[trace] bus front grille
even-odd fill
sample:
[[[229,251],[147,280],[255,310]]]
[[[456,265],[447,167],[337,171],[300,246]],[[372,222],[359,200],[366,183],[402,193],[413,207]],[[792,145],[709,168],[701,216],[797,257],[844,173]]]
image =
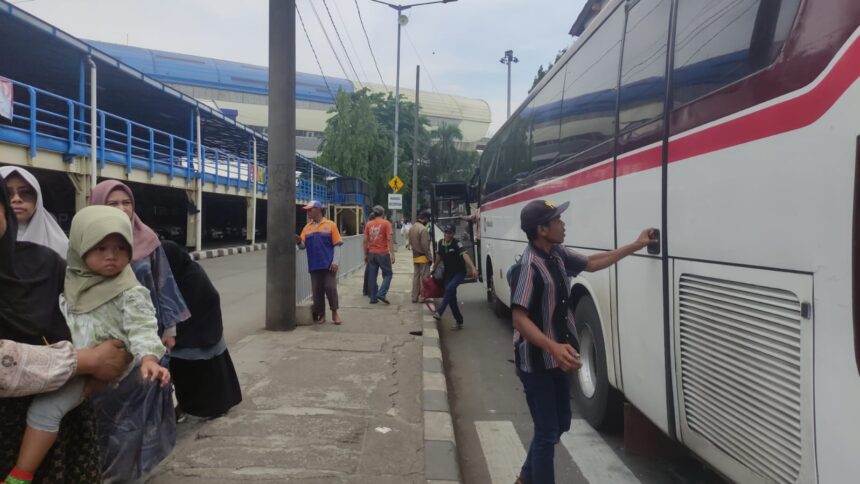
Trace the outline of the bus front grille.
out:
[[[800,473],[802,460],[801,417],[801,305],[797,296],[789,291],[682,273],[679,283],[679,353],[684,415],[688,427],[726,454],[766,479],[777,482],[796,482]]]

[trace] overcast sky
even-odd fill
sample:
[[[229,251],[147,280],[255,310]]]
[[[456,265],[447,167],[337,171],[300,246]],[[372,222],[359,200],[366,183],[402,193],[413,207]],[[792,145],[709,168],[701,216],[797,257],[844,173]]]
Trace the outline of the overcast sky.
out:
[[[415,87],[415,64],[422,64],[421,88],[487,100],[491,108],[494,131],[504,121],[506,98],[506,67],[498,62],[506,49],[513,49],[519,63],[514,65],[512,76],[512,110],[516,108],[526,95],[539,65],[545,65],[554,58],[557,51],[569,45],[572,39],[567,33],[585,0],[460,0],[455,3],[422,6],[408,10],[409,22],[404,31],[401,47],[401,86]],[[268,65],[268,0],[12,0],[16,5],[78,37],[262,65]],[[359,22],[355,0],[299,0],[297,4],[326,76],[345,78],[311,6],[316,9],[350,79],[356,79],[335,34],[326,7],[327,3],[359,79],[379,83],[379,78]],[[391,8],[365,0],[357,0],[384,81],[393,90],[396,67],[396,13]],[[311,73],[320,72],[297,18],[297,71]]]

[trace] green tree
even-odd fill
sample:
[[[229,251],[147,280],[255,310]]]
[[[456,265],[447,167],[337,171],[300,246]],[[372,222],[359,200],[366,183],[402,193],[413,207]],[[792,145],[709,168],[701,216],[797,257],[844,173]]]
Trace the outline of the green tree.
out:
[[[544,69],[543,65],[540,65],[533,81],[533,83],[529,90],[530,93],[534,89],[547,73],[551,70],[554,65],[566,52],[566,48],[565,48],[558,51],[555,57],[554,61],[549,63],[546,69]]]
[[[338,94],[332,117],[328,120],[318,162],[345,176],[357,176],[368,182],[374,203],[385,205],[390,189],[387,184],[392,175],[394,120],[395,104],[393,94],[370,93],[366,88],[352,93]],[[414,133],[416,104],[400,97],[398,174],[406,186],[399,192],[404,194],[405,208],[408,212],[411,208],[411,173],[414,145]],[[429,120],[423,116],[419,116],[418,150],[419,156],[427,152],[430,145]]]
[[[326,126],[318,160],[321,164],[345,176],[358,177],[367,180],[374,160],[379,154],[379,145],[383,142],[380,133],[380,128],[373,111],[372,98],[366,88],[350,93],[339,90],[336,96],[336,102],[333,110],[336,114],[327,120]]]
[[[428,154],[432,167],[431,172],[434,181],[442,182],[453,180],[460,168],[459,164],[461,157],[456,145],[456,141],[461,141],[463,137],[461,130],[457,126],[452,124],[442,123],[437,130],[432,133],[432,137],[435,141],[434,145],[430,147]]]

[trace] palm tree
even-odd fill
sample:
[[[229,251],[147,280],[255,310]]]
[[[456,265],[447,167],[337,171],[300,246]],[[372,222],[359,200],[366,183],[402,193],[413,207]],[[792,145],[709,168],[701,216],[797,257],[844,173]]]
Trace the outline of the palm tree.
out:
[[[448,181],[456,178],[459,171],[460,154],[456,147],[456,142],[463,140],[463,135],[458,126],[452,124],[442,123],[431,135],[435,142],[429,151],[428,156],[432,167],[433,177],[433,181]]]

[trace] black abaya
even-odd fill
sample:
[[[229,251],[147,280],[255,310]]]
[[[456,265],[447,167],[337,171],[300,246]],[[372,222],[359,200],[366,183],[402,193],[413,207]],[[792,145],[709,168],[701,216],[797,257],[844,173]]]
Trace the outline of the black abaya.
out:
[[[162,245],[179,288],[192,316],[177,326],[176,346],[171,353],[170,369],[181,411],[199,417],[218,417],[242,401],[241,388],[232,361],[223,339],[223,326],[219,294],[202,267],[182,248],[170,241],[163,241]]]

